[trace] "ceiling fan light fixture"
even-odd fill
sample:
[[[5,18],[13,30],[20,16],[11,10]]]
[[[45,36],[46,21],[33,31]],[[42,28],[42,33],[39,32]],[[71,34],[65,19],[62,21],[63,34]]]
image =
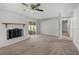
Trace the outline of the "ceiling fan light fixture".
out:
[[[40,3],[37,3],[37,6],[40,6]]]

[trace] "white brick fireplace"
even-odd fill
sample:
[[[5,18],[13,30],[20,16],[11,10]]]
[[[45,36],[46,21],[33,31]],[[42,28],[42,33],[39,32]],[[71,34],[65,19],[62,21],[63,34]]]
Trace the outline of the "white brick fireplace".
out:
[[[22,15],[18,13],[5,10],[0,10],[0,16],[1,14],[0,19],[0,47],[3,47],[17,42],[27,39],[28,37],[27,23],[27,17]],[[8,41],[7,39],[7,30],[12,29],[18,29],[16,28],[21,29],[23,29],[23,36],[9,39]],[[7,25],[6,26],[6,24],[7,24]]]
[[[2,23],[2,28],[0,30],[0,47],[1,47],[11,44],[15,43],[19,41],[27,39],[28,35],[27,36],[26,29],[27,29],[26,24],[24,25],[20,23],[12,24],[7,24],[7,25]],[[22,32],[22,36],[9,39],[7,38],[8,36],[8,32],[6,31],[11,30],[13,29],[22,29],[23,31]],[[9,35],[11,35],[10,33]]]

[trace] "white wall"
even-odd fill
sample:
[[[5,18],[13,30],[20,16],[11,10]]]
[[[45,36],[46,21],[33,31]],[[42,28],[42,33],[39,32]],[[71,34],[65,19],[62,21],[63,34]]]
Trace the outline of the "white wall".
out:
[[[78,49],[79,51],[79,5],[78,5],[74,12],[73,25],[73,29],[72,27],[73,31],[73,41]]]
[[[45,34],[52,35],[59,36],[59,19],[48,19],[50,20],[42,21],[40,24],[40,30],[41,34]]]

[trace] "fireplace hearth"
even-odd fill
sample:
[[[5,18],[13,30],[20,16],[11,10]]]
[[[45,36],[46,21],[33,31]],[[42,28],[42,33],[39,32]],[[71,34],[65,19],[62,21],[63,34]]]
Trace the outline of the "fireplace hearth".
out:
[[[16,29],[11,29],[7,30],[7,40],[14,38],[20,37],[23,36],[23,29],[15,28]]]

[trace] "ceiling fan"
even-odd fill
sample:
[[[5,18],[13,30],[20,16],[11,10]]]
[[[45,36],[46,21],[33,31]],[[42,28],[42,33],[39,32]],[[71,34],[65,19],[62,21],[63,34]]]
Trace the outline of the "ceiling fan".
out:
[[[33,10],[39,11],[41,12],[45,11],[41,9],[38,7],[42,5],[39,3],[35,4],[31,4],[29,5],[25,3],[22,3],[22,5],[29,7]]]

